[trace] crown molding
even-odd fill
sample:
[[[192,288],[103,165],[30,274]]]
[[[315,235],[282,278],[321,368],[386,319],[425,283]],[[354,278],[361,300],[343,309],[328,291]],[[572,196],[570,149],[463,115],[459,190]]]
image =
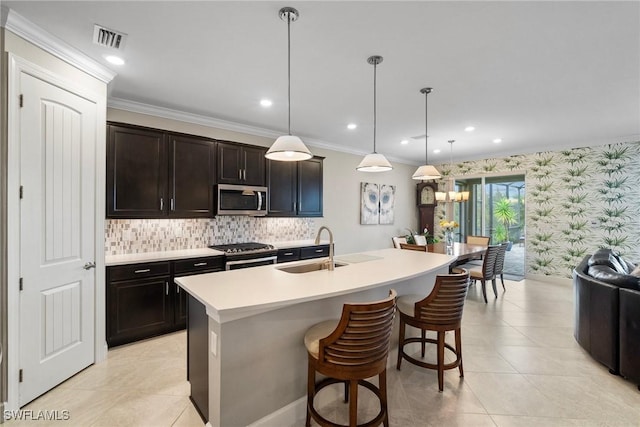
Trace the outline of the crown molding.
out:
[[[279,131],[215,118],[176,110],[124,99],[115,97],[110,97],[107,103],[107,107],[142,114],[173,120],[231,131],[269,138],[275,139],[283,134]],[[338,144],[311,138],[303,137],[304,143],[307,145],[324,149],[356,155],[365,155],[370,153],[361,150],[351,149]],[[387,158],[396,162],[406,164],[410,164],[403,160],[387,156]]]
[[[20,37],[40,48],[88,74],[105,83],[109,83],[117,74],[51,34],[34,24],[11,9],[1,5],[1,18],[0,25]]]

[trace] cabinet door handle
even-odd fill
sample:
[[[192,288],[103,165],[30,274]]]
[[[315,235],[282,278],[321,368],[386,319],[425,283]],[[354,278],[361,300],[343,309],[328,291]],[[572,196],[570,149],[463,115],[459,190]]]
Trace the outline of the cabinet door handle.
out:
[[[162,211],[164,207],[164,201],[162,197],[160,199],[160,210]]]
[[[169,294],[169,283],[167,282],[165,282],[165,290],[167,297]]]
[[[246,169],[244,169],[243,172],[243,180],[247,181],[246,180]]]
[[[283,256],[292,256],[293,254],[293,252],[288,252],[283,254],[285,255]]]
[[[180,286],[176,286],[176,293],[179,294],[180,292]]]
[[[196,263],[195,262],[194,267],[205,266],[209,263],[205,262],[198,262],[200,263]]]
[[[145,273],[149,272],[152,270],[150,269],[139,269],[141,270],[136,270],[135,269],[134,274]]]
[[[323,251],[323,249],[316,249],[315,252],[318,253],[322,253]]]
[[[296,211],[296,207],[297,203],[295,202],[293,202],[293,211],[295,212]]]
[[[242,180],[242,169],[239,169],[239,180]]]
[[[175,211],[175,200],[176,199],[172,198],[170,200],[170,205],[171,211]]]

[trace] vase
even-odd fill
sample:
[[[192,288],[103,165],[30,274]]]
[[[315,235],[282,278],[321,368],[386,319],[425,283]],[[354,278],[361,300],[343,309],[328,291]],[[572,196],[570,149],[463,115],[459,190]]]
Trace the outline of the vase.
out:
[[[452,254],[453,252],[453,241],[454,243],[453,236],[453,231],[451,230],[446,230],[445,233],[445,246],[447,254]]]

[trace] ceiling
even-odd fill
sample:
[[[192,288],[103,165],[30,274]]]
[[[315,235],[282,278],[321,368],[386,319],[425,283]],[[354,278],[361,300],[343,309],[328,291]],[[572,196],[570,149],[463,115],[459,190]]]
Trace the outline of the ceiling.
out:
[[[109,85],[109,101],[124,105],[131,101],[258,128],[275,136],[287,130],[287,25],[277,17],[281,6],[297,7],[301,17],[291,25],[291,131],[310,145],[363,154],[373,150],[373,66],[367,63],[368,56],[381,55],[385,59],[377,68],[377,151],[396,161],[421,165],[425,156],[425,97],[418,91],[427,85],[434,88],[428,99],[429,163],[448,163],[451,147],[456,161],[635,140],[640,140],[640,1],[573,2],[569,1],[520,2],[336,1],[273,2],[165,1],[113,2],[3,1],[4,5],[118,74]],[[91,43],[94,23],[128,34],[124,48],[118,53],[127,63],[119,68],[107,63],[103,56],[114,51]],[[270,109],[259,106],[262,97],[274,101]],[[353,131],[345,127],[352,122],[359,126]],[[476,126],[474,132],[465,132],[465,126]]]

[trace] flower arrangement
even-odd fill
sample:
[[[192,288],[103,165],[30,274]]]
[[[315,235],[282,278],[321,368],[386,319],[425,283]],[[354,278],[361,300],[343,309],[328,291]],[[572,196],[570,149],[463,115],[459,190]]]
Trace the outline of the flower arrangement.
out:
[[[451,231],[454,229],[459,227],[459,224],[455,221],[454,220],[450,221],[444,220],[440,220],[439,224],[442,229],[446,231]]]

